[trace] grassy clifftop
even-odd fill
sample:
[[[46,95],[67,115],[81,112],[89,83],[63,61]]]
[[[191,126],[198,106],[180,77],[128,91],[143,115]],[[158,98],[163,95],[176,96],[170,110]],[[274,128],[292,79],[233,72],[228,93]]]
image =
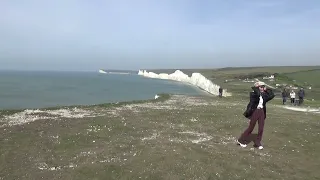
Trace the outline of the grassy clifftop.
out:
[[[304,87],[307,95],[306,97],[307,101],[314,99],[320,102],[320,81],[317,80],[320,76],[320,66],[268,66],[266,67],[230,67],[215,69],[178,69],[190,76],[194,72],[198,72],[200,73],[209,79],[214,83],[219,85],[226,89],[234,95],[237,96],[247,96],[249,91],[251,91],[250,87],[254,83],[250,82],[243,82],[242,80],[246,78],[252,79],[257,78],[264,81],[273,86],[276,86],[276,84],[286,84],[299,87]],[[150,69],[147,71],[151,71],[157,73],[173,73],[176,69]],[[275,74],[275,81],[271,82],[262,79],[263,76],[268,76],[272,74]],[[274,91],[279,95],[282,90],[282,86]],[[311,105],[313,105],[317,102],[310,102]],[[311,85],[311,89],[307,89],[310,87]]]
[[[301,71],[290,73],[285,73],[284,75],[301,83],[310,85],[315,87],[320,88],[320,79],[319,81],[320,75],[320,69],[312,69],[314,70]]]
[[[252,78],[254,77],[264,81],[271,85],[276,86],[276,84],[286,84],[305,88],[307,95],[306,99],[316,99],[320,101],[320,81],[318,80],[320,76],[320,66],[300,66],[302,67],[294,66],[284,67],[264,67],[226,68],[211,70],[197,70],[202,74],[214,82],[222,86],[232,92],[235,92],[241,95],[241,91],[247,93],[248,89],[254,83],[250,82],[244,82],[238,78],[244,79],[245,77]],[[275,74],[275,81],[271,82],[262,79],[263,75]],[[283,89],[280,88],[276,90],[279,92]],[[307,88],[311,87],[311,89]]]
[[[272,104],[268,104],[268,117],[263,140],[264,150],[253,149],[253,142],[246,148],[242,148],[236,145],[235,141],[243,130],[247,127],[248,121],[242,114],[247,102],[234,97],[226,98],[208,97],[172,96],[169,100],[134,104],[124,104],[116,107],[112,106],[105,106],[88,107],[69,116],[56,116],[47,111],[35,114],[20,113],[11,115],[5,119],[11,122],[24,120],[19,125],[9,126],[16,123],[3,124],[0,128],[1,143],[0,154],[0,179],[77,179],[81,180],[94,179],[100,180],[111,179],[168,179],[173,180],[186,179],[314,179],[320,176],[319,168],[320,146],[318,139],[319,133],[319,115],[312,113],[304,113],[287,110]],[[250,139],[256,137],[256,130]],[[40,120],[33,121],[35,117]]]

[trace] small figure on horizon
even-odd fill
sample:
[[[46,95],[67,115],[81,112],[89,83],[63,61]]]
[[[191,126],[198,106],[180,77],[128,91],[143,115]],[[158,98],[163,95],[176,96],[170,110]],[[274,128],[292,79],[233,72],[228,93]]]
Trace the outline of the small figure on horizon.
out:
[[[221,86],[219,89],[219,97],[222,97],[223,89]]]
[[[290,93],[291,103],[293,106],[295,103],[295,97],[296,95],[293,89]]]
[[[303,104],[304,99],[305,95],[304,89],[302,88],[301,88],[298,93],[299,101],[299,105]]]
[[[246,111],[242,114],[247,118],[250,119],[249,123],[249,127],[243,132],[237,141],[237,144],[241,146],[242,147],[246,147],[247,145],[247,139],[254,129],[255,125],[258,120],[258,133],[256,141],[254,143],[254,147],[256,147],[259,149],[263,149],[263,147],[261,143],[264,127],[264,123],[266,118],[266,103],[274,98],[275,96],[272,90],[268,88],[265,87],[265,83],[263,82],[256,82],[252,88],[254,92],[250,92],[250,102],[248,103]]]
[[[284,106],[287,100],[287,93],[285,89],[284,89],[282,93],[282,100]]]

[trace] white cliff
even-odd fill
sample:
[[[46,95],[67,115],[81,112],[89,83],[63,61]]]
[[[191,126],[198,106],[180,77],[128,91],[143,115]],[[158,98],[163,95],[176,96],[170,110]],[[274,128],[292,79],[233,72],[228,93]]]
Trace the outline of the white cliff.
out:
[[[101,69],[99,69],[99,73],[106,74],[107,72]]]
[[[173,80],[188,83],[192,85],[196,86],[211,94],[215,95],[219,95],[219,90],[220,86],[213,83],[208,79],[201,74],[199,73],[193,73],[190,77],[179,70],[176,70],[174,73],[170,74],[163,73],[157,74],[153,72],[148,72],[145,70],[139,70],[138,72],[138,76],[139,75],[150,78],[162,79]],[[231,96],[231,93],[228,93],[225,88],[223,91],[223,95],[224,97],[229,96]]]

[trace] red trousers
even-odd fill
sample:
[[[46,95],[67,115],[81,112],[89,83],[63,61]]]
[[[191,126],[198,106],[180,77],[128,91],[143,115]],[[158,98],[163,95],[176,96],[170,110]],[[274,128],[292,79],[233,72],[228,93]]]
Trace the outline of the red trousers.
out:
[[[246,140],[247,140],[249,136],[252,132],[253,131],[257,121],[258,121],[258,133],[257,138],[255,142],[255,146],[260,146],[261,144],[261,143],[263,132],[265,120],[265,114],[263,109],[256,109],[253,113],[250,119],[249,126],[242,134],[238,140],[239,140],[239,142],[246,144]]]

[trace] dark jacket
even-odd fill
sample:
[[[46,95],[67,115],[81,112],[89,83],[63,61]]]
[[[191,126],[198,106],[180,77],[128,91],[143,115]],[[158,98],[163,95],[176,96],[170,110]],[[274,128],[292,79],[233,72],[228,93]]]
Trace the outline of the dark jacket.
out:
[[[260,95],[260,94],[262,95],[263,101],[263,108],[265,115],[265,119],[266,117],[266,103],[274,98],[275,96],[272,90],[270,89],[268,89],[263,93],[262,94],[260,92],[258,87],[252,87],[253,91],[254,92],[250,92],[250,102],[248,103],[246,111],[243,114],[245,117],[250,119],[250,118],[257,107],[259,103]]]
[[[288,96],[288,93],[285,91],[282,92],[282,97],[285,98]]]
[[[306,95],[305,94],[304,90],[300,90],[298,93],[298,95],[301,99],[302,98]]]

